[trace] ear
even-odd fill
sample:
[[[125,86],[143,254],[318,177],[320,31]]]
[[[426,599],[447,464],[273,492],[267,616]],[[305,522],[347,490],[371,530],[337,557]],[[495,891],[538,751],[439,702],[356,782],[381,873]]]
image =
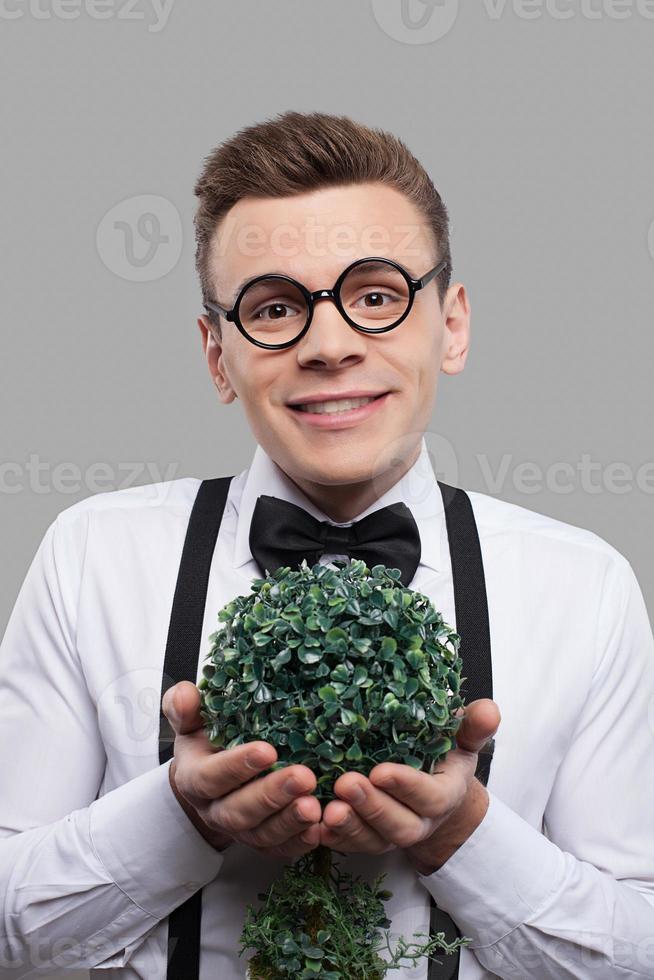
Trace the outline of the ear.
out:
[[[464,368],[470,341],[470,306],[465,288],[461,283],[455,283],[450,286],[446,294],[443,306],[444,326],[443,348],[441,366],[441,370],[447,374],[456,374],[461,372]]]
[[[238,397],[229,378],[224,359],[224,352],[222,340],[218,330],[205,315],[200,315],[197,321],[201,334],[203,350],[207,361],[211,377],[218,390],[220,400],[225,404],[229,404]]]

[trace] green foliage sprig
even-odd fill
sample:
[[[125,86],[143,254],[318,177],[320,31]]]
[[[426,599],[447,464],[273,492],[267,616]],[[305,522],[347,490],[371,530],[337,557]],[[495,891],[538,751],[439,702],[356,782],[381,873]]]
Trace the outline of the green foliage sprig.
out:
[[[341,871],[335,864],[322,875],[314,873],[311,855],[306,855],[293,866],[286,867],[282,877],[273,883],[268,893],[258,896],[264,903],[258,910],[248,906],[243,932],[241,955],[248,949],[255,949],[258,953],[248,962],[251,980],[272,980],[278,978],[306,980],[382,980],[388,971],[410,965],[415,967],[421,958],[440,952],[450,954],[472,940],[459,938],[448,944],[442,931],[429,938],[418,932],[413,939],[427,938],[427,942],[419,944],[400,938],[392,949],[388,929],[390,922],[385,913],[384,903],[392,894],[381,888],[386,875],[380,875],[371,883]],[[380,956],[382,952],[389,955],[385,960]]]
[[[401,586],[399,570],[377,564],[370,570],[363,561],[334,561],[335,569],[319,563],[309,567],[305,559],[296,571],[285,566],[265,577],[252,580],[251,594],[237,597],[218,613],[225,626],[211,635],[212,646],[200,679],[201,710],[210,743],[217,748],[230,748],[247,741],[261,740],[274,744],[279,756],[274,768],[301,762],[319,775],[316,795],[321,801],[333,798],[333,782],[346,770],[367,773],[382,761],[404,763],[428,772],[451,750],[460,721],[454,714],[464,704],[460,694],[462,660],[458,655],[460,637],[444,621],[427,596]]]

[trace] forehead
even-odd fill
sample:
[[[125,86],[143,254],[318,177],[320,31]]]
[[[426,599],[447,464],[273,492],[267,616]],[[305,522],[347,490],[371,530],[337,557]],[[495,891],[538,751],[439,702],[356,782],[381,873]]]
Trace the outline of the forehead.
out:
[[[295,196],[280,198],[244,198],[231,208],[219,224],[214,234],[209,262],[217,294],[222,297],[234,296],[242,279],[268,272],[280,272],[301,280],[311,289],[330,286],[342,269],[358,258],[370,255],[384,256],[400,262],[415,276],[424,274],[434,254],[433,236],[426,219],[406,196],[394,188],[378,183],[323,188]]]

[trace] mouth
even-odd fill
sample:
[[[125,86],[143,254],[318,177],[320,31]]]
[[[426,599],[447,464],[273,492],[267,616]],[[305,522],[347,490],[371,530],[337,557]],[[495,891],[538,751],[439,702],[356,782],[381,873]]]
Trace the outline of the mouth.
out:
[[[294,414],[300,424],[304,424],[319,428],[328,429],[348,428],[368,419],[379,412],[381,408],[387,401],[392,392],[386,392],[373,397],[361,406],[339,409],[335,407],[335,403],[319,403],[336,410],[318,411],[312,410],[316,406],[309,404],[304,406],[294,405],[287,406]]]

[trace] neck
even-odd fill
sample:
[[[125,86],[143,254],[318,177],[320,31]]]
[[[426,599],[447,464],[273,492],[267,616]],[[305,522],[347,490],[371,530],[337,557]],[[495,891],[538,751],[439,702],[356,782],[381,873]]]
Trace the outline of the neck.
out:
[[[365,481],[349,484],[327,485],[319,484],[286,474],[311,502],[333,521],[337,523],[343,523],[353,520],[396,484],[412,468],[420,453],[420,444],[418,444],[409,458],[396,461],[395,465],[375,476],[374,480]]]

